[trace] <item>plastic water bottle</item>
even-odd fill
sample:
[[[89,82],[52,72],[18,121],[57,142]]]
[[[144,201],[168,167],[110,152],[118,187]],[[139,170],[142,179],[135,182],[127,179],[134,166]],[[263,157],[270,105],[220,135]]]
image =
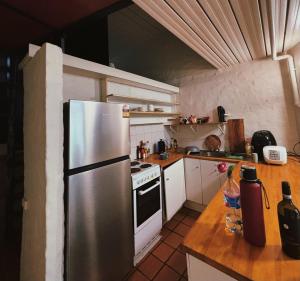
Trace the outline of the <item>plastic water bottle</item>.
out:
[[[224,186],[224,202],[226,207],[227,207],[225,220],[226,224],[226,225],[225,229],[229,232],[234,233],[240,233],[242,229],[242,224],[240,206],[240,190],[239,186],[233,178],[232,173],[234,166],[230,165],[227,171],[227,179]]]

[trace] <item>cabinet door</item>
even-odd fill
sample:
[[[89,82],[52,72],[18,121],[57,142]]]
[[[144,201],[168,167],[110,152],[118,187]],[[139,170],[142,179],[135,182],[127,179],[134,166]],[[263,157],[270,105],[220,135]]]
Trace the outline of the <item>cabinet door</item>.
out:
[[[191,255],[187,254],[187,260],[188,280],[191,281],[236,281],[236,279],[235,279],[204,262],[198,259]]]
[[[201,177],[200,160],[196,159],[185,158],[185,176],[186,194],[187,200],[189,200],[195,202],[199,204],[202,204],[202,188]]]
[[[220,187],[220,175],[216,166],[220,163],[215,161],[201,160],[201,171],[202,185],[203,199],[203,203],[204,205],[208,205],[211,200],[218,191]]]
[[[164,181],[165,195],[166,215],[167,221],[171,219],[175,214],[182,206],[186,199],[185,186],[184,169],[183,158],[164,170]]]

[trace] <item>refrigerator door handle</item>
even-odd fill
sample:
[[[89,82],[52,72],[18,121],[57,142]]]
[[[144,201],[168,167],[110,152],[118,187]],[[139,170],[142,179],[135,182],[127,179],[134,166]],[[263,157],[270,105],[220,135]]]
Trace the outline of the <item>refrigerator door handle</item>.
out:
[[[159,185],[160,185],[160,184],[159,180],[156,184],[149,188],[145,190],[137,192],[139,193],[137,194],[141,196],[149,192],[155,188]]]

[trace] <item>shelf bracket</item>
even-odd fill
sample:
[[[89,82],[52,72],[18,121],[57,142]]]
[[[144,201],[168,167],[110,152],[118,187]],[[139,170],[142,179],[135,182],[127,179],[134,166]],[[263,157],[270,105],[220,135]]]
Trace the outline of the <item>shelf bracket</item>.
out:
[[[197,127],[192,126],[194,125],[190,125],[189,127],[194,134],[198,133],[197,132],[197,128],[196,130]]]
[[[171,132],[175,134],[177,133],[177,126],[174,126],[170,125],[169,127]],[[175,130],[175,128],[176,128],[176,129]]]

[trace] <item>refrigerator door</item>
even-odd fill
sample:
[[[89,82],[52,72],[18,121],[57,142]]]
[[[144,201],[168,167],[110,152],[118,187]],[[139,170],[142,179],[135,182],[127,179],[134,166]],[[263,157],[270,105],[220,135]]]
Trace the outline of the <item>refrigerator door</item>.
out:
[[[134,244],[132,210],[132,192],[130,178],[130,159],[78,174],[73,175],[68,178],[67,203],[67,238],[66,253],[67,257],[66,268],[67,281],[121,281],[133,266]]]
[[[122,105],[97,102],[70,100],[69,105],[69,161],[68,168],[71,169],[101,162],[130,154],[129,123],[129,119],[123,117]]]

